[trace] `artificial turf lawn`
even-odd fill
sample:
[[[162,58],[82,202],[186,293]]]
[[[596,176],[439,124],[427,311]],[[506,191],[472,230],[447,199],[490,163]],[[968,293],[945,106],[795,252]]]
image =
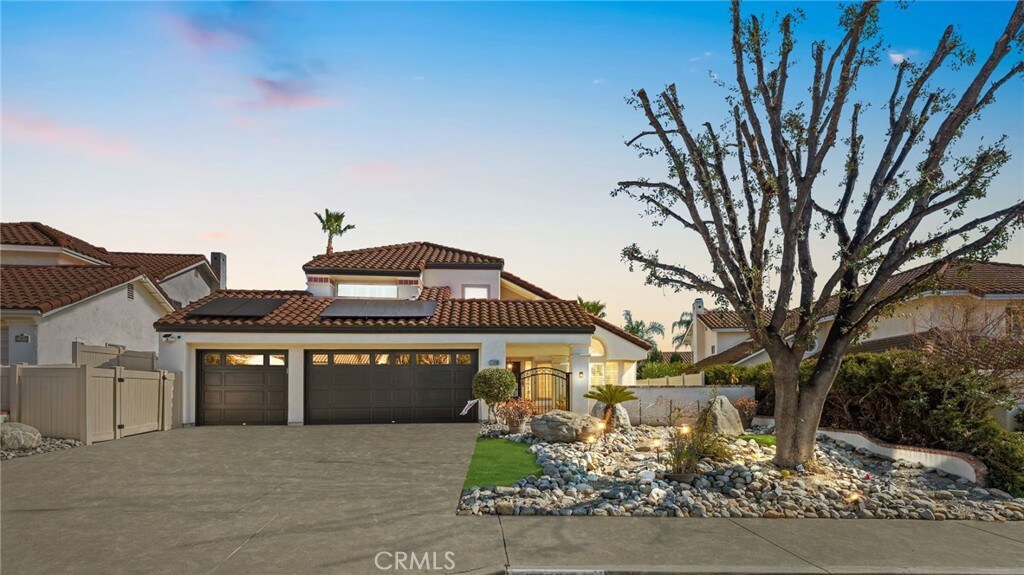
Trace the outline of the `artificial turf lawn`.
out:
[[[746,434],[738,437],[739,439],[748,440],[753,439],[757,443],[762,446],[776,446],[776,437],[772,435]]]
[[[477,441],[464,485],[464,489],[474,486],[486,487],[495,486],[510,486],[520,479],[530,475],[540,476],[542,468],[536,461],[536,456],[529,452],[530,445],[503,439],[482,438]]]

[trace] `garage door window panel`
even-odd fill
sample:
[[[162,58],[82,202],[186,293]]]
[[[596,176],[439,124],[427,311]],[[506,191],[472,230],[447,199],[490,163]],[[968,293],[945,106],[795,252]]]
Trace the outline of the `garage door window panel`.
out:
[[[451,354],[421,353],[416,355],[416,365],[433,365],[435,366],[448,365],[451,363]]]

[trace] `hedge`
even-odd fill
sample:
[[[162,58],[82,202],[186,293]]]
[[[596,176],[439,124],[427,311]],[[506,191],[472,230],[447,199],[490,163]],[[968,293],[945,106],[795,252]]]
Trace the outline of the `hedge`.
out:
[[[1001,429],[990,415],[991,410],[1010,397],[1004,382],[985,374],[969,371],[955,376],[924,354],[907,351],[892,351],[881,354],[854,354],[846,356],[827,399],[821,418],[821,426],[861,431],[887,442],[967,452],[977,456],[989,469],[988,482],[1018,496],[1024,494],[1024,436]],[[770,363],[751,367],[727,365],[705,369],[706,382],[710,385],[742,384],[755,386],[759,414],[774,416],[774,385]],[[800,365],[801,381],[806,381],[814,367],[814,360],[807,360]]]
[[[678,376],[684,373],[689,366],[687,363],[678,363],[648,362],[643,366],[641,374],[641,379],[646,379],[670,377]]]

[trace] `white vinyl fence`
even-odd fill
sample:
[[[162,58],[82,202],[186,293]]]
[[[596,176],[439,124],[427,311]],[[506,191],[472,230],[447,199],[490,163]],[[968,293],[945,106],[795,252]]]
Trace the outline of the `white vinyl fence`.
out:
[[[76,439],[87,444],[126,437],[137,434],[171,428],[175,373],[163,371],[134,371],[122,367],[99,368],[86,365],[34,366],[3,367],[4,397],[9,398],[10,420],[36,427],[43,436]]]

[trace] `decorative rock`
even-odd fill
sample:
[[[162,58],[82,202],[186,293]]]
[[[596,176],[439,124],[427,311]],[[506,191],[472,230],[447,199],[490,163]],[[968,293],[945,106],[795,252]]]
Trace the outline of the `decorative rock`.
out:
[[[628,413],[625,407],[621,404],[616,404],[613,409],[611,421],[613,428],[619,430],[629,429],[631,425]],[[603,420],[605,404],[597,401],[591,411],[591,415],[595,417]]]
[[[719,395],[706,407],[706,413],[710,420],[711,427],[714,432],[725,435],[741,435],[745,432],[742,423],[739,413],[731,404],[726,396]]]
[[[42,436],[35,428],[25,424],[12,422],[0,423],[0,449],[7,451],[36,449],[42,445]]]
[[[580,441],[591,435],[597,435],[600,431],[598,425],[601,421],[591,416],[559,410],[555,410],[533,417],[530,421],[530,430],[533,435],[546,442],[560,442],[564,443]]]
[[[514,515],[514,506],[512,502],[507,500],[496,501],[494,508],[498,515]]]

